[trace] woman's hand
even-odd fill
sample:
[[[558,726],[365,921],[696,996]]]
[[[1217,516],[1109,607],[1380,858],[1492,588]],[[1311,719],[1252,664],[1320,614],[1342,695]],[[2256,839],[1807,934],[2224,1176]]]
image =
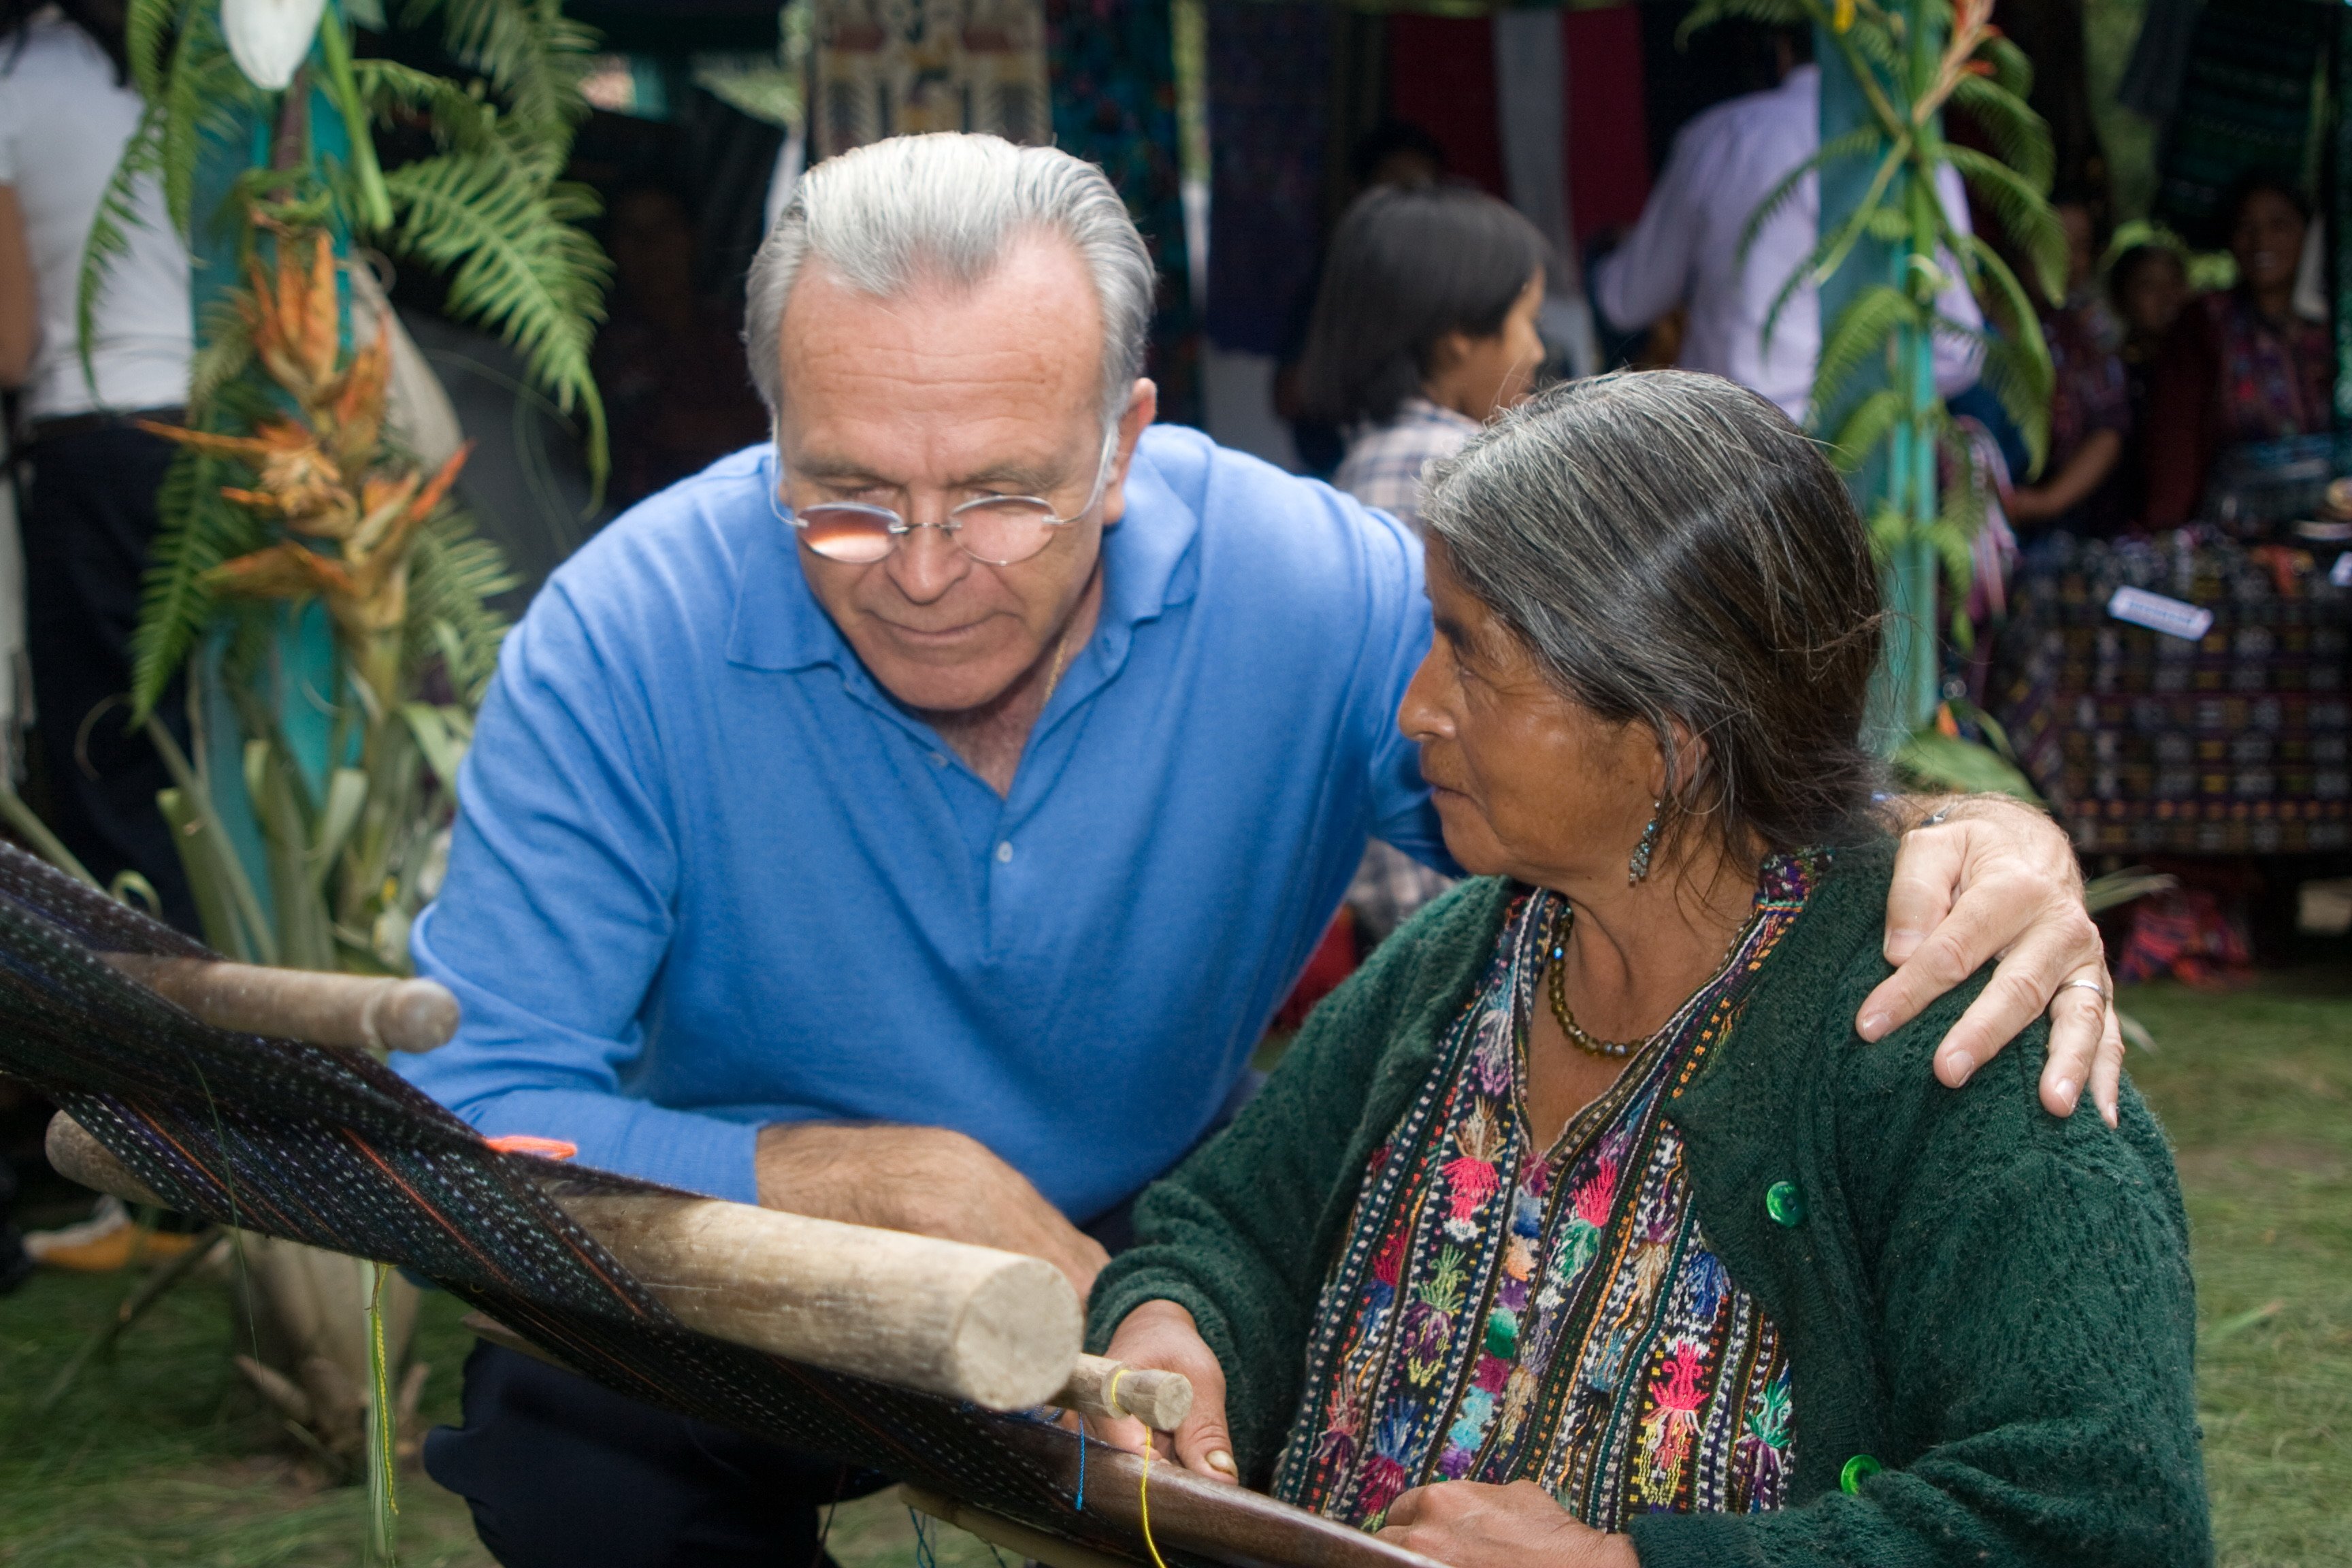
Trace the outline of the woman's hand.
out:
[[[1957,1089],[2047,1007],[2053,1019],[2040,1095],[2054,1115],[2072,1114],[2086,1079],[2103,1120],[2115,1126],[2124,1050],[2100,935],[2084,903],[2080,873],[2068,840],[2043,814],[1999,796],[1969,796],[1952,801],[1938,826],[1916,827],[1903,837],[1888,895],[1885,957],[1898,969],[1862,1004],[1856,1027],[1864,1040],[1882,1039],[1992,958],[2000,959],[1991,980],[1937,1047],[1935,1067],[1939,1080]]]
[[[1202,1339],[1190,1311],[1173,1301],[1155,1300],[1139,1305],[1120,1322],[1107,1350],[1108,1358],[1140,1368],[1181,1373],[1192,1384],[1193,1400],[1190,1415],[1160,1452],[1171,1451],[1187,1468],[1213,1481],[1238,1482],[1238,1472],[1226,1424],[1224,1374],[1216,1356]],[[1141,1421],[1131,1419],[1118,1423],[1088,1423],[1096,1436],[1133,1452],[1142,1452],[1145,1435]]]
[[[1391,1503],[1378,1539],[1459,1568],[1638,1568],[1639,1561],[1629,1537],[1601,1531],[1575,1519],[1541,1486],[1523,1479],[1504,1486],[1454,1481],[1408,1490]]]

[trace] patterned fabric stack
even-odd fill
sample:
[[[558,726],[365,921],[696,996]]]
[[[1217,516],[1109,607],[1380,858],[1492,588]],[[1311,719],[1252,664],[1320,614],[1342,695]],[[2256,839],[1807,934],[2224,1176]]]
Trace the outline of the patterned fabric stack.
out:
[[[2144,538],[2093,542],[2061,535],[2032,552],[2013,592],[2013,617],[2002,639],[2002,666],[2012,674],[2001,717],[2026,770],[2086,852],[2267,854],[2342,849],[2352,843],[2352,764],[2347,764],[2347,635],[2352,628],[2352,592],[2330,581],[2328,555],[2282,545],[2244,546],[2199,528]],[[2212,613],[2210,629],[2194,641],[2122,623],[2107,611],[2116,588],[2128,586],[2189,602]]]

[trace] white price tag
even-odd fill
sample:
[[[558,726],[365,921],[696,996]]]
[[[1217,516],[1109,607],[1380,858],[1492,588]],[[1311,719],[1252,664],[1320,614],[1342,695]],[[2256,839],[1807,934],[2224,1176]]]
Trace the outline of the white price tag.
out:
[[[2194,605],[2132,586],[2117,587],[2107,604],[2108,613],[2116,618],[2164,634],[2193,641],[2200,638],[2210,630],[2213,621],[2212,612]]]

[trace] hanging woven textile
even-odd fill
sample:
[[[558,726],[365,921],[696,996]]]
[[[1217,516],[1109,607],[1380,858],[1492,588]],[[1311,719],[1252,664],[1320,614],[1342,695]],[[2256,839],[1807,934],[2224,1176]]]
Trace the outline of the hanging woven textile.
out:
[[[818,154],[828,157],[891,135],[961,131],[993,133],[1022,143],[1045,143],[1053,138],[1045,54],[1045,18],[1040,0],[818,0],[814,13],[816,37],[816,110],[813,120]]]

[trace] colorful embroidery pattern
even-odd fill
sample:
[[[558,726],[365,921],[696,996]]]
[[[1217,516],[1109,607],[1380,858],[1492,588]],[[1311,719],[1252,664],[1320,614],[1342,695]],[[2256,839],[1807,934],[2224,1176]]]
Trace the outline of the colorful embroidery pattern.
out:
[[[1728,1276],[1693,1213],[1680,1134],[1664,1112],[1679,1087],[1736,1021],[1753,978],[1804,904],[1820,862],[1782,857],[1766,864],[1753,917],[1728,963],[1548,1152],[1533,1145],[1523,1117],[1523,1049],[1556,895],[1533,890],[1511,908],[1486,979],[1454,1026],[1425,1086],[1366,1170],[1349,1242],[1323,1290],[1302,1403],[1275,1479],[1276,1497],[1372,1529],[1403,1489],[1444,1479],[1538,1480],[1587,1523],[1612,1529],[1639,1511],[1758,1510],[1780,1506],[1794,1463],[1789,1360],[1778,1328]]]

